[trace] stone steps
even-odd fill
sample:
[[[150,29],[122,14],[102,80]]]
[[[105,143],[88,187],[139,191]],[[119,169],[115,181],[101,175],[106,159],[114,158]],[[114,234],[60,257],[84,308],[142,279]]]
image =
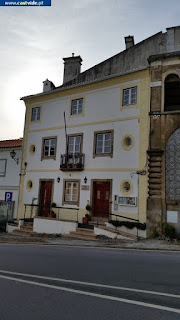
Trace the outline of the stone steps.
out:
[[[98,240],[95,238],[90,237],[85,235],[81,235],[74,233],[75,234],[70,234],[62,235],[62,238],[67,238],[81,240],[96,241]]]
[[[89,234],[90,235],[94,234],[94,230],[90,229],[82,228],[76,228],[76,232],[79,232],[83,234]]]
[[[21,230],[27,231],[25,230],[29,231],[33,231],[33,226],[21,226],[20,229]]]
[[[97,226],[98,225],[102,226],[106,226],[105,222],[101,221],[100,222],[99,220],[97,225],[97,221],[89,221],[89,225]]]
[[[17,232],[14,232],[14,231],[7,234],[15,236],[27,237],[28,236],[29,237],[34,235],[34,232],[28,233],[19,231],[18,229]]]
[[[127,233],[122,231],[116,230],[109,227],[103,226],[96,226],[100,229],[104,229],[103,230],[111,232],[116,234],[117,235],[123,236],[122,237],[122,239],[127,240],[138,240],[137,236],[132,234]]]
[[[108,218],[102,217],[91,217],[91,221],[90,222],[99,220],[97,221],[101,222],[108,222]]]
[[[70,231],[70,233],[62,236],[65,238],[70,238],[82,240],[94,240],[92,241],[96,240],[96,235],[94,234],[94,230],[82,228],[77,228],[76,231]]]
[[[31,222],[25,222],[24,225],[21,226],[20,229],[19,229],[12,230],[14,231],[8,234],[19,236],[30,236],[34,233],[33,230],[33,223]]]

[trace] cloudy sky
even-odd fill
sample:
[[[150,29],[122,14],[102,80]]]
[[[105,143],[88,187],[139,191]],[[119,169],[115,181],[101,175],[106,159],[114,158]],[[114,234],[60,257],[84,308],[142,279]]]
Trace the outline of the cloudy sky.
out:
[[[63,62],[61,58],[71,56],[73,51],[76,55],[81,55],[83,60],[82,71],[110,57],[124,49],[124,36],[130,35],[134,35],[136,43],[160,31],[165,32],[167,27],[180,25],[180,20],[179,16],[180,8],[180,0],[156,0],[151,1],[147,0],[52,0],[52,7],[0,7],[0,117],[1,121],[0,132],[0,140],[5,139],[18,138],[23,136],[24,119],[25,110],[24,103],[18,99],[26,95],[42,92],[42,82],[47,78],[57,86],[62,84],[63,74]]]

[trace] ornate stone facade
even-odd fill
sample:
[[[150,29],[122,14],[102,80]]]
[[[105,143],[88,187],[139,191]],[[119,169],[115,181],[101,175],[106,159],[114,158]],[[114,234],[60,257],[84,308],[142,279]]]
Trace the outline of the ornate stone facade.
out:
[[[180,201],[180,128],[178,128],[172,134],[169,138],[166,145],[166,158],[165,156],[166,164],[166,200],[173,200]]]
[[[180,212],[180,59],[179,61],[180,52],[174,52],[151,57],[149,59],[151,74],[151,95],[150,118],[150,124],[149,147],[148,153],[149,157],[149,192],[147,204],[147,215],[148,235],[151,237],[164,232],[165,225],[167,224],[167,213],[175,210]],[[179,221],[180,223],[180,213],[179,215],[179,220],[175,226],[178,232],[180,232]]]

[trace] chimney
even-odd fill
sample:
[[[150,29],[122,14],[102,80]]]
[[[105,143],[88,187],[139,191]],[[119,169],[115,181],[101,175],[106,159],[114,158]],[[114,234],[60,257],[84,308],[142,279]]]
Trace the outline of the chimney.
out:
[[[134,36],[130,36],[130,35],[126,37],[125,36],[125,40],[126,50],[133,46],[134,46]]]
[[[63,84],[69,81],[73,80],[80,74],[81,70],[81,62],[83,61],[81,57],[82,56],[74,56],[74,53],[72,53],[72,57],[63,58],[64,62],[64,71]]]
[[[44,81],[43,82],[43,92],[51,91],[55,89],[55,87],[53,83],[47,79]]]

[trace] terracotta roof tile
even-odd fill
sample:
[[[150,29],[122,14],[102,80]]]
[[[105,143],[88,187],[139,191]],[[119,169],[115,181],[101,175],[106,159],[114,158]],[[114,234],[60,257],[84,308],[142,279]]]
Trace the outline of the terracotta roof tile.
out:
[[[15,148],[22,147],[23,141],[23,139],[17,139],[13,140],[4,140],[0,141],[0,148]]]

